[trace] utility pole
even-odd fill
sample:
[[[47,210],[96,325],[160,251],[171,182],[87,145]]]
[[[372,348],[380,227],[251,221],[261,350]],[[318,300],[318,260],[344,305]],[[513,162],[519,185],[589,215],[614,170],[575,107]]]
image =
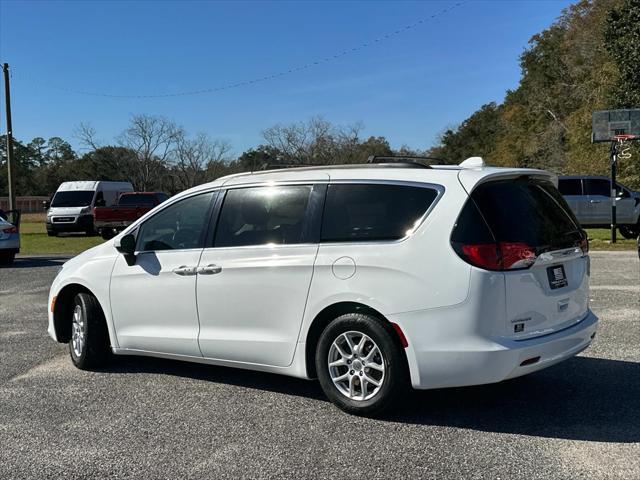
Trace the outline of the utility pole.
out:
[[[10,95],[9,72],[9,65],[6,63],[3,64],[3,69],[5,88],[5,99],[6,115],[7,131],[6,135],[7,149],[6,148],[7,156],[8,183],[9,203],[9,210],[13,210],[16,208],[13,172],[13,146],[12,129],[11,112]]]

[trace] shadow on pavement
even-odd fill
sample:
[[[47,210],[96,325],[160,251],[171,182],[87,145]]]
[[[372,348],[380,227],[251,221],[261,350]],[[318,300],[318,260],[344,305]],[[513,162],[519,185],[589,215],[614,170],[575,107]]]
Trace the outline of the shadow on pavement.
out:
[[[71,257],[58,257],[56,256],[46,257],[17,257],[13,263],[9,265],[4,265],[0,266],[0,268],[32,268],[45,267],[60,266],[66,262]]]
[[[640,442],[640,363],[585,357],[576,357],[554,367],[523,377],[493,385],[436,390],[416,391],[406,396],[381,420],[396,422],[454,427],[482,431],[565,439],[606,442]],[[318,383],[266,373],[143,357],[119,357],[109,370],[120,373],[161,373],[317,399],[326,400]]]

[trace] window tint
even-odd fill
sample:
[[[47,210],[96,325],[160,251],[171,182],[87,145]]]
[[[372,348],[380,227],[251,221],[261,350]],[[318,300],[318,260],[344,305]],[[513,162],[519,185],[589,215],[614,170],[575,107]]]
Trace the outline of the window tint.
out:
[[[155,206],[155,200],[154,195],[142,194],[127,194],[121,196],[119,201],[119,205],[124,206]]]
[[[562,195],[582,195],[582,188],[580,179],[559,179],[558,185],[558,189]]]
[[[277,187],[263,187],[232,189],[226,193],[216,231],[214,247],[227,247],[272,244],[294,244],[304,242],[304,222],[312,186],[279,186]]]
[[[321,240],[325,242],[383,240],[403,239],[421,218],[437,196],[437,191],[430,188],[377,184],[366,185],[358,184],[335,184],[328,187],[322,226]]]
[[[471,197],[487,222],[490,231],[497,242],[520,242],[544,250],[573,246],[583,238],[578,222],[558,190],[549,182],[525,179],[523,180],[509,180],[488,182],[480,185],[472,192]],[[468,206],[464,207],[451,240],[465,242],[469,239],[457,239],[458,231],[467,222],[476,222],[480,225],[477,210],[471,209],[465,214]],[[485,231],[474,239],[475,244],[490,242]],[[473,204],[469,200],[466,205]]]
[[[611,184],[610,181],[603,179],[585,179],[586,184],[586,188],[587,194],[592,195],[596,195],[610,197]]]
[[[202,248],[204,235],[208,222],[213,193],[206,193],[182,200],[162,210],[143,223],[140,228],[138,234],[137,249],[141,251],[179,249]]]

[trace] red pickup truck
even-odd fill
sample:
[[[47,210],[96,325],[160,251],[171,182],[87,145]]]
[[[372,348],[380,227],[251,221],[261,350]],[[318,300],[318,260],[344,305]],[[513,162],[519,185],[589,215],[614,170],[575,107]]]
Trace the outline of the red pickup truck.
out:
[[[106,240],[111,238],[131,224],[136,220],[159,204],[165,201],[168,197],[164,192],[128,192],[120,195],[117,205],[110,207],[96,206],[93,211],[94,221],[94,227],[102,237]]]

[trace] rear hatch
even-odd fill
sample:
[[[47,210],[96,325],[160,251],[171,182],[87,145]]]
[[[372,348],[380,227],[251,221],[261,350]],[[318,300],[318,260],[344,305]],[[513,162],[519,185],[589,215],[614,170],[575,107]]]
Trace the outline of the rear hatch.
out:
[[[452,246],[464,260],[480,268],[503,272],[507,314],[503,334],[514,339],[532,338],[552,333],[571,326],[584,318],[588,309],[588,291],[589,261],[586,235],[560,193],[548,179],[524,175],[517,178],[495,179],[481,183],[473,189],[452,233]]]

